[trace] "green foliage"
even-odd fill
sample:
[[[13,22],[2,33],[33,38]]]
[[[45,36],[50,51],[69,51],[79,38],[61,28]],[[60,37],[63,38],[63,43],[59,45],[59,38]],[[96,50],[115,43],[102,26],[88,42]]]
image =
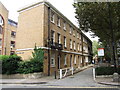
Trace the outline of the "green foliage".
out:
[[[95,70],[97,75],[113,75],[114,71],[114,67],[97,67]],[[120,68],[117,68],[117,71],[120,75]]]
[[[117,42],[120,38],[120,2],[106,2],[108,3],[104,2],[82,2],[80,3],[75,3],[74,5],[76,12],[75,11],[76,15],[77,20],[78,18],[79,25],[81,30],[85,32],[89,32],[89,31],[94,33],[93,36],[97,36],[101,39],[98,40],[103,43],[106,49],[106,54],[110,53],[106,56],[112,56],[111,52],[112,48],[112,33],[115,37],[115,46]],[[111,21],[112,23],[109,22]],[[112,31],[111,29],[112,26]],[[113,34],[112,32],[113,29]]]
[[[2,64],[2,74],[14,74],[18,73],[25,74],[37,72],[42,72],[43,70],[43,64],[44,54],[43,50],[39,48],[38,50],[35,46],[34,52],[31,54],[33,54],[33,58],[31,60],[27,61],[23,61],[22,62],[21,57],[14,55],[9,56],[5,55],[1,55],[0,57],[0,61]]]
[[[17,71],[17,73],[25,74],[37,72],[42,72],[43,70],[43,63],[39,62],[41,61],[35,60],[32,60],[28,61],[23,61],[19,63],[19,67]]]
[[[44,51],[40,48],[37,49],[37,47],[35,45],[34,52],[32,52],[33,58],[34,60],[38,60],[42,62],[43,62],[44,56]]]
[[[40,48],[38,48],[37,50],[36,45],[33,53],[32,51],[33,58],[31,60],[27,61],[23,61],[19,63],[19,67],[17,71],[17,73],[20,73],[23,74],[21,73],[26,74],[36,72],[42,72],[43,70],[43,65],[44,53],[42,49]]]
[[[98,43],[100,42],[95,41],[94,40],[92,44],[93,56],[94,56],[98,54],[98,48],[103,48],[102,44]]]
[[[21,57],[14,55],[9,56],[5,55],[1,56],[0,55],[0,59],[2,63],[2,74],[16,74],[16,71],[18,67],[19,62],[21,61]]]

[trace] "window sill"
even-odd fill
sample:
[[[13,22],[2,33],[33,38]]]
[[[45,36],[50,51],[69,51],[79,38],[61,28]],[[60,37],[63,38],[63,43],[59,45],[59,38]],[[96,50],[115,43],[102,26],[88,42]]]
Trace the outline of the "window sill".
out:
[[[51,23],[55,24],[54,20],[53,22],[52,20]]]
[[[61,28],[60,24],[59,26],[58,24],[57,27]]]
[[[54,66],[56,65],[51,65],[52,68],[56,67]]]

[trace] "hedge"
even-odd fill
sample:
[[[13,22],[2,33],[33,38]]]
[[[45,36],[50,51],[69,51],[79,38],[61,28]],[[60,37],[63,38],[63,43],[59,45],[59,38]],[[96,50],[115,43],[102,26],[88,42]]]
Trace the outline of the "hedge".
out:
[[[5,74],[18,74],[16,73],[25,74],[37,72],[42,72],[43,70],[43,66],[44,52],[41,48],[38,48],[37,50],[36,46],[33,53],[32,52],[33,58],[31,59],[26,61],[22,61],[21,59],[22,58],[16,55],[9,55],[11,56],[4,55],[0,55],[0,63],[2,63],[2,72],[0,73]]]
[[[16,74],[16,70],[17,70],[19,66],[18,65],[21,60],[21,57],[14,55],[9,56],[5,55],[1,55],[3,56],[0,56],[0,60],[2,64],[2,72],[0,73],[5,74]]]
[[[114,71],[115,71],[114,67],[98,67],[95,69],[96,75],[113,75]],[[117,71],[119,75],[120,73],[120,68],[117,68]]]
[[[23,61],[19,63],[19,68],[17,69],[17,73],[24,74],[32,73],[37,72],[42,72],[43,70],[43,63],[38,60],[33,60],[33,59],[29,61]]]

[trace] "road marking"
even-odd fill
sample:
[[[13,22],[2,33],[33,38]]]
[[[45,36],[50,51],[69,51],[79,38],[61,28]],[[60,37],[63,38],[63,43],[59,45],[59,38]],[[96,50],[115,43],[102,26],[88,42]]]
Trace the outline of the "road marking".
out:
[[[71,87],[67,86],[49,86],[47,87],[54,88],[119,88],[117,86],[115,87],[74,87],[76,86],[73,87],[69,86]]]

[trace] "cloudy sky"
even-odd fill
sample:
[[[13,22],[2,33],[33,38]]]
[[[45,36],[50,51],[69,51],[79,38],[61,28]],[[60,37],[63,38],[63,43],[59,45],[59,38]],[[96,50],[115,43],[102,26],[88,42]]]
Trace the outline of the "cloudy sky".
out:
[[[54,6],[63,14],[71,21],[77,26],[78,26],[77,21],[75,18],[75,12],[74,14],[75,11],[72,5],[74,1],[75,0],[46,0],[48,1]],[[31,3],[37,2],[42,0],[0,0],[5,7],[6,7],[9,12],[9,18],[15,21],[18,21],[18,17],[19,13],[16,11],[18,10],[26,5],[33,4]],[[89,32],[87,35],[91,40],[96,40],[96,38],[90,38]]]

